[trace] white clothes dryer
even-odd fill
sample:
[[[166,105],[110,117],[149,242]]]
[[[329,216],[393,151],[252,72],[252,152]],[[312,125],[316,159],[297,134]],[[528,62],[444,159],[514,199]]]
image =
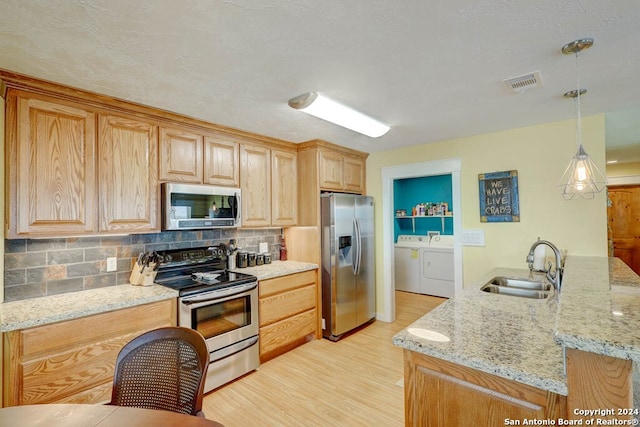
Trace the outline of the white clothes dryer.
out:
[[[453,243],[454,236],[450,235],[435,235],[429,241],[429,245],[420,249],[420,293],[436,296],[450,298],[454,296],[455,290],[455,271],[454,266]]]
[[[405,235],[399,235],[394,248],[395,289],[397,290],[417,293],[421,293],[421,271],[420,264],[421,258],[420,249],[429,246],[429,236]]]

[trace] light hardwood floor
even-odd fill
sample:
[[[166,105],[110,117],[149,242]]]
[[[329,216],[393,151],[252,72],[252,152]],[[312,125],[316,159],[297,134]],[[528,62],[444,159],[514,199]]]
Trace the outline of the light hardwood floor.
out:
[[[229,427],[264,426],[361,426],[365,427],[376,426],[392,427],[404,425],[403,389],[397,382],[403,378],[402,350],[392,345],[392,337],[402,329],[447,299],[396,291],[396,320],[392,323],[377,321],[335,343],[325,339],[312,341],[261,365],[258,370],[248,375],[206,395],[203,402],[203,410],[208,418],[213,419]]]

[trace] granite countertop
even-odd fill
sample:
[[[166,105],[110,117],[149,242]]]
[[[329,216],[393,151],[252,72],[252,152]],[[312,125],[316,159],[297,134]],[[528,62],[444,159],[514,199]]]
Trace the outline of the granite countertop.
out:
[[[556,339],[558,343],[567,347],[603,355],[640,362],[640,286],[640,277],[618,258],[590,257],[568,257],[565,264],[565,270],[556,326]]]
[[[5,332],[53,323],[148,303],[178,297],[178,291],[160,285],[142,286],[133,286],[129,284],[120,285],[17,301],[9,302],[0,304],[0,332]],[[293,261],[275,261],[270,264],[233,270],[254,275],[261,280],[317,269],[317,264]]]
[[[599,354],[640,362],[640,314],[636,308],[640,306],[640,277],[618,258],[569,256],[566,260],[560,298],[555,294],[547,300],[530,300],[485,293],[478,289],[493,276],[507,276],[517,278],[529,278],[528,269],[494,269],[479,280],[476,285],[466,288],[462,293],[431,311],[394,337],[394,344],[400,347],[439,358],[564,395],[568,392],[563,371],[563,346]],[[434,341],[434,336],[420,337],[435,332],[450,340],[445,342]]]
[[[248,274],[256,276],[260,280],[264,280],[268,279],[302,272],[317,269],[319,265],[312,263],[293,261],[274,261],[270,264],[266,264],[259,266],[236,269],[231,271]]]
[[[439,306],[393,337],[394,344],[400,347],[455,363],[567,396],[568,391],[563,372],[563,349],[554,341],[554,329],[558,300],[555,293],[547,299],[534,300],[480,292],[480,287],[493,277],[502,276],[517,278],[530,278],[528,269],[517,269],[495,268],[479,280],[476,286],[465,288],[462,293]],[[543,279],[542,275],[536,273],[535,278]]]
[[[33,327],[78,318],[100,313],[178,297],[178,291],[160,285],[142,286],[135,286],[128,284],[120,285],[30,299],[10,302],[0,304],[0,332],[5,332]]]

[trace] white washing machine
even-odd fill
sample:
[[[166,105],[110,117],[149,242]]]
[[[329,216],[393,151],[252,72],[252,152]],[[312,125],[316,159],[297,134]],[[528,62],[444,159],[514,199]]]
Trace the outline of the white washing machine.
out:
[[[455,290],[454,256],[453,253],[453,235],[438,235],[431,238],[428,246],[420,248],[420,293],[436,296],[450,298],[454,296]]]
[[[425,247],[429,246],[429,236],[405,235],[399,235],[394,248],[395,289],[397,290],[417,293],[421,293],[421,272],[420,263],[421,257],[420,250]]]

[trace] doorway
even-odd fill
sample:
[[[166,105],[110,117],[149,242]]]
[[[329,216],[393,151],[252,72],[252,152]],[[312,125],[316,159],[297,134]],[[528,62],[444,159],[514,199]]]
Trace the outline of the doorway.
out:
[[[609,202],[607,211],[608,223],[609,244],[610,256],[618,257],[630,267],[635,273],[640,275],[640,185],[629,185],[627,186],[608,186],[608,194]]]
[[[394,259],[394,180],[401,179],[450,174],[452,186],[452,204],[457,207],[457,212],[453,212],[454,252],[455,292],[462,291],[462,250],[459,236],[462,229],[461,222],[461,183],[460,178],[461,162],[460,158],[409,164],[382,168],[382,248],[384,269],[383,280],[384,314],[379,314],[376,319],[392,323],[395,319],[395,272],[393,263]]]

